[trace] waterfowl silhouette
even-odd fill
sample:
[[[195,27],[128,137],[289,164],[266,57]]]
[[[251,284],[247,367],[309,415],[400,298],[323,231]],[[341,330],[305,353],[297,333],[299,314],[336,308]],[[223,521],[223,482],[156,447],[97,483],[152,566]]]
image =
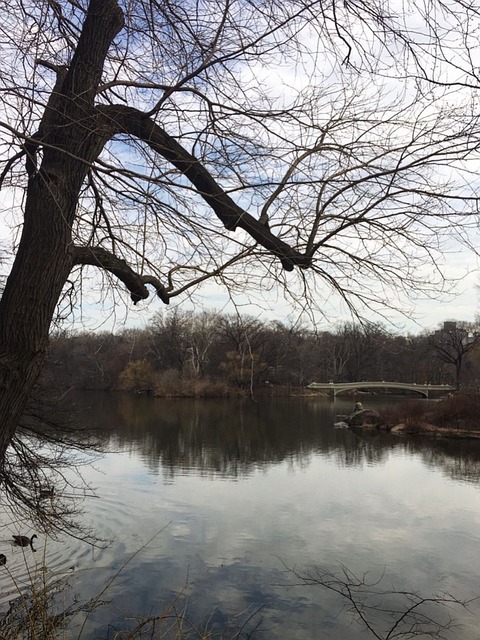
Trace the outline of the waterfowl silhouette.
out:
[[[5,554],[0,554],[0,565],[5,565],[7,560]]]
[[[13,535],[14,544],[24,547],[33,545],[33,540],[38,537],[36,534],[33,534],[30,539],[28,536],[18,535]]]

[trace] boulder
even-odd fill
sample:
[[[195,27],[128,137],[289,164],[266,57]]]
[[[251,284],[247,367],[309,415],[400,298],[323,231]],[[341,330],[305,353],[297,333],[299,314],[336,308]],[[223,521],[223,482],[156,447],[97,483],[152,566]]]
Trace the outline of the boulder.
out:
[[[378,412],[374,410],[368,409],[364,409],[355,411],[346,418],[345,421],[351,427],[360,427],[379,428],[384,425],[384,420]]]

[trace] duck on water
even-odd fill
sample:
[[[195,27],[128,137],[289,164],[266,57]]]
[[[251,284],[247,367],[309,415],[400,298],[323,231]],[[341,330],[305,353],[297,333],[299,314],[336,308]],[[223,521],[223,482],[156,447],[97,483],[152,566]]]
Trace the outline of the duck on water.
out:
[[[14,545],[15,545],[23,547],[31,546],[33,550],[33,540],[37,538],[38,537],[35,533],[30,537],[22,535],[13,535],[13,541]]]

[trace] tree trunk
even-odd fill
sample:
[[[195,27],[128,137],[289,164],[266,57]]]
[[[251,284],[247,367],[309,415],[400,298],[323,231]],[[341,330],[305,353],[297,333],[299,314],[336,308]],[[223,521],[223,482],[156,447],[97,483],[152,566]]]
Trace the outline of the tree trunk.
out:
[[[455,363],[456,384],[456,390],[459,391],[460,387],[460,383],[462,364],[462,359],[458,359]]]
[[[27,196],[25,222],[19,248],[0,303],[0,460],[4,454],[28,399],[32,387],[38,376],[46,354],[50,324],[63,287],[71,269],[71,259],[68,252],[70,233],[63,216],[56,215],[57,206],[62,210],[66,210],[58,199],[60,195],[57,190],[55,198],[44,181],[37,177],[30,181]]]
[[[29,174],[22,235],[17,253],[0,304],[0,460],[2,460],[39,374],[46,355],[50,325],[63,288],[73,265],[71,229],[75,216],[79,193],[90,166],[99,154],[110,134],[99,126],[99,118],[94,105],[95,95],[109,46],[123,24],[123,15],[115,0],[91,0],[76,50],[68,69],[58,73],[56,86],[47,104],[37,135],[26,143],[27,158],[26,169]],[[43,146],[43,159],[37,171],[36,149]]]

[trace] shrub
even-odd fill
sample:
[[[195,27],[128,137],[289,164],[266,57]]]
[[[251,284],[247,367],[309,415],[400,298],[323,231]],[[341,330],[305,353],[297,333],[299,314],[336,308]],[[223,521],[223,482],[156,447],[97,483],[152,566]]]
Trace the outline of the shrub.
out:
[[[432,410],[432,421],[436,426],[464,429],[480,429],[480,417],[479,410],[480,396],[477,394],[458,394],[444,400],[436,404]]]
[[[120,388],[124,390],[132,391],[152,389],[155,375],[151,365],[147,360],[143,359],[144,360],[134,360],[130,361],[120,375],[119,380]]]
[[[427,421],[426,410],[426,405],[420,400],[409,400],[398,405],[392,406],[387,409],[383,412],[386,423],[392,427],[398,424],[404,424],[406,428],[410,433],[418,431],[421,427],[421,425]]]
[[[396,406],[384,410],[385,421],[391,426],[402,423],[406,426],[408,433],[419,431],[427,423],[442,428],[469,430],[480,430],[480,415],[479,411],[480,395],[476,394],[459,394],[431,404],[421,400],[411,400]]]
[[[232,394],[231,390],[226,383],[205,378],[200,379],[194,376],[182,376],[178,370],[170,369],[157,374],[154,390],[155,395],[159,397],[209,398],[217,398],[228,397]]]

